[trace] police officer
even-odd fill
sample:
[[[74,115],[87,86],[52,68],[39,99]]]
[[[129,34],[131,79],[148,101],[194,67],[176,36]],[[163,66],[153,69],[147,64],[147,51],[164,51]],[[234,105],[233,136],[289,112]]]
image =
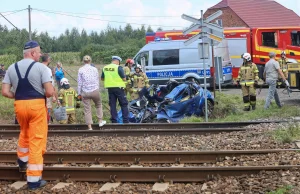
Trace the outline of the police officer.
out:
[[[54,88],[52,84],[53,79],[46,66],[38,62],[41,56],[41,49],[39,45],[36,41],[30,41],[25,44],[23,51],[24,59],[13,64],[9,67],[3,81],[2,91],[2,95],[8,98],[15,99],[14,106],[18,121],[20,125],[20,132],[17,151],[19,168],[20,173],[26,171],[27,179],[27,185],[30,190],[34,190],[42,187],[46,185],[46,181],[42,180],[43,162],[43,155],[46,150],[48,128],[47,119],[47,111],[45,101],[46,97],[51,97],[54,93]],[[13,87],[13,92],[10,88]]]
[[[126,94],[130,91],[131,87],[131,83],[130,76],[132,65],[134,64],[134,60],[130,59],[127,59],[125,65],[123,69],[126,77],[126,83],[125,81],[126,86],[125,91],[126,96],[128,95]]]
[[[116,105],[117,99],[119,102],[121,107],[123,120],[123,123],[129,123],[128,118],[129,113],[128,108],[128,102],[125,95],[124,88],[125,90],[125,85],[126,77],[123,68],[119,65],[122,60],[121,58],[117,56],[113,56],[111,64],[105,66],[103,69],[102,73],[101,78],[104,82],[104,87],[108,89],[109,98],[109,102],[111,115],[111,122],[113,123],[117,123],[117,112]]]
[[[237,80],[237,82],[241,85],[244,105],[244,111],[250,111],[250,105],[252,106],[252,110],[255,110],[256,106],[256,91],[255,84],[257,84],[259,79],[258,75],[259,71],[256,65],[257,64],[252,63],[251,59],[251,55],[248,53],[244,53],[242,56],[243,60],[243,64],[240,68]]]
[[[132,100],[139,98],[139,93],[144,87],[148,88],[149,86],[149,81],[145,73],[142,72],[141,65],[137,64],[135,67],[135,73],[131,74],[130,77],[130,78],[132,82],[132,87],[130,91],[131,91],[130,95]]]
[[[281,57],[279,61],[278,61],[283,74],[285,77],[285,79],[289,79],[288,78],[287,63],[288,59],[287,60],[285,51],[282,51],[281,53]],[[278,86],[282,85],[282,80],[283,80],[281,76],[279,74],[279,79],[277,83]]]

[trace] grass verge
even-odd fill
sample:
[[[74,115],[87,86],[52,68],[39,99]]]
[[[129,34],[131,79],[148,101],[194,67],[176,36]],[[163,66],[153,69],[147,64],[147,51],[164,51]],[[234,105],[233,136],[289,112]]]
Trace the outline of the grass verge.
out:
[[[289,125],[287,126],[289,127],[282,127],[275,130],[271,132],[271,135],[278,141],[284,143],[290,143],[296,140],[299,140],[300,138],[300,124],[298,123],[294,123]]]
[[[259,119],[276,118],[286,118],[298,116],[300,115],[300,107],[294,106],[284,105],[280,110],[277,106],[274,102],[268,110],[264,110],[264,106],[265,100],[257,100],[256,110],[247,112],[243,111],[244,106],[241,95],[232,95],[224,94],[217,92],[215,102],[216,100],[215,108],[213,114],[209,120],[211,122],[229,122],[246,121]],[[201,117],[196,117],[188,117],[181,120],[180,122],[203,122],[205,118]]]
[[[267,194],[289,194],[293,187],[294,186],[288,185],[287,186],[280,188],[275,191],[268,192]]]

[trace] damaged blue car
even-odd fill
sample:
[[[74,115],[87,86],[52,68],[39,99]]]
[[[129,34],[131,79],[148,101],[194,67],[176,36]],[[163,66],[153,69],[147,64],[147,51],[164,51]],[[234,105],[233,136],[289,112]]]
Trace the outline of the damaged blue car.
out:
[[[204,89],[200,86],[193,82],[186,82],[179,85],[172,90],[169,94],[165,96],[164,100],[159,106],[157,112],[157,122],[162,123],[179,122],[179,120],[185,117],[196,115],[195,116],[205,116],[205,104]],[[208,115],[211,115],[214,108],[214,98],[210,91],[206,90],[207,99],[208,107]]]

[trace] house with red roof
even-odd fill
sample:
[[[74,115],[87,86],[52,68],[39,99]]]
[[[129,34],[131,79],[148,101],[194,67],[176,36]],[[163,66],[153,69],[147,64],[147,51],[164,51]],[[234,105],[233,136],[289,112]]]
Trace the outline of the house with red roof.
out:
[[[219,10],[222,10],[223,12],[222,16],[213,21],[225,27],[243,27],[256,28],[261,27],[265,28],[270,27],[281,27],[300,26],[300,17],[293,11],[285,7],[277,2],[273,0],[222,0],[217,4],[209,8],[204,14],[205,18],[210,15]]]

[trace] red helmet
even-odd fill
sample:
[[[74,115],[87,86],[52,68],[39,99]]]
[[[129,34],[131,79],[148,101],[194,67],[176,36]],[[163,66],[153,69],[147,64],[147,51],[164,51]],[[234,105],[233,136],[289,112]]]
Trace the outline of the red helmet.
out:
[[[127,58],[126,63],[134,64],[134,60],[130,59],[128,59]]]

